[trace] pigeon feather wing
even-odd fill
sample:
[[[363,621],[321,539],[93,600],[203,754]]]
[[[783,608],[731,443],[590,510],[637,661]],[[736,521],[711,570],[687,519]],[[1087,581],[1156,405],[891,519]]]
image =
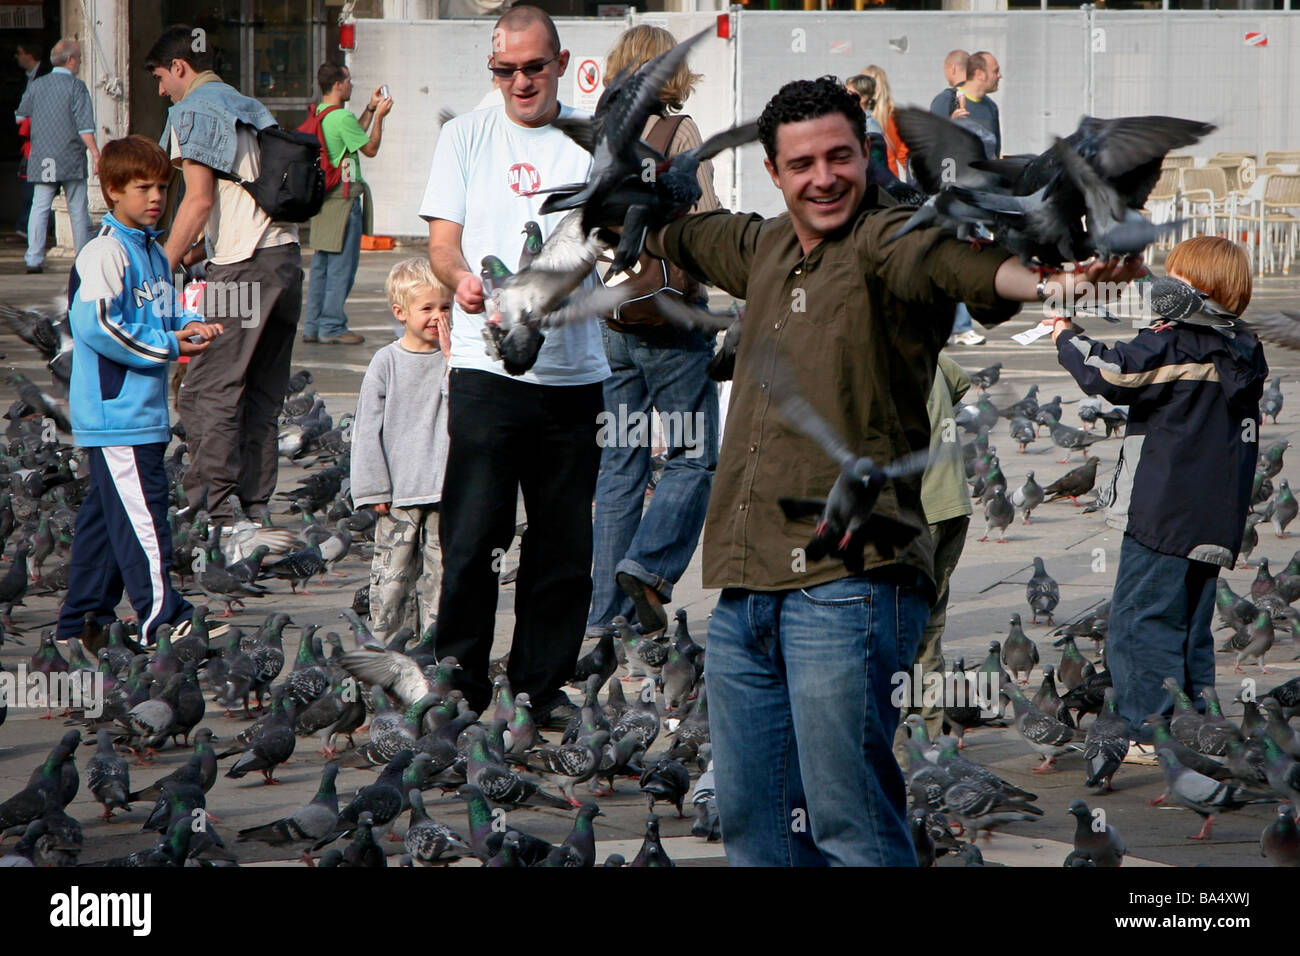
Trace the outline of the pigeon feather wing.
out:
[[[347,652],[340,657],[340,664],[356,677],[368,683],[380,686],[398,698],[404,707],[408,707],[430,692],[430,684],[418,662],[405,654],[394,651],[357,650]]]

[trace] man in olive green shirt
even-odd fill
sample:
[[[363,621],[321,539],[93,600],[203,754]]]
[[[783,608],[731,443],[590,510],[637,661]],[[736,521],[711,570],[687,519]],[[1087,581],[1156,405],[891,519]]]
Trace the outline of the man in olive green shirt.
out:
[[[987,325],[998,325],[1040,294],[1070,294],[1077,281],[1120,281],[1141,274],[1142,266],[1101,265],[1043,282],[999,246],[976,250],[934,228],[889,241],[912,213],[869,184],[862,108],[834,77],[790,82],[768,103],[758,123],[768,171],[785,198],[787,213],[773,219],[716,212],[686,217],[656,234],[651,249],[748,303],[728,418],[704,534],[704,586],[723,588],[708,633],[708,692],[720,818],[729,861],[737,865],[916,865],[904,813],[905,782],[890,749],[899,714],[891,702],[895,676],[910,666],[934,596],[933,544],[926,528],[918,475],[894,480],[885,485],[875,511],[916,532],[892,554],[884,541],[867,536],[863,574],[852,575],[840,561],[805,559],[812,521],[786,521],[777,499],[825,497],[840,474],[839,464],[781,414],[772,393],[774,380],[789,379],[854,454],[887,463],[930,446],[926,401],[958,300]]]
[[[927,414],[931,430],[930,450],[932,459],[923,476],[921,491],[922,504],[934,548],[934,579],[936,595],[913,662],[910,680],[905,686],[911,693],[904,703],[902,714],[918,714],[924,719],[930,740],[936,738],[942,730],[942,708],[936,704],[924,704],[924,676],[933,673],[942,673],[945,665],[941,640],[945,629],[950,579],[963,550],[973,508],[968,493],[958,431],[954,421],[954,406],[971,387],[971,379],[964,369],[942,352],[938,358],[937,372],[927,402]],[[909,730],[900,724],[895,738],[894,753],[900,757],[906,752],[903,740]]]
[[[349,330],[344,304],[351,290],[359,262],[361,235],[372,231],[370,191],[361,174],[358,152],[368,157],[376,156],[382,139],[383,119],[392,107],[393,99],[382,95],[382,86],[374,91],[360,121],[345,107],[353,92],[350,71],[345,67],[328,61],[318,69],[318,83],[324,96],[317,112],[330,111],[321,118],[321,130],[331,164],[341,170],[343,180],[328,192],[320,213],[310,221],[310,239],[314,252],[310,272],[302,340],[307,343],[351,345],[364,343],[364,336]]]

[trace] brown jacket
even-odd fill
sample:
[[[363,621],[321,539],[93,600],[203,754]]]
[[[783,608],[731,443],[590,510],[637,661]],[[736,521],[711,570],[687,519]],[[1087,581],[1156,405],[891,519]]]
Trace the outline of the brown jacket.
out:
[[[885,242],[913,213],[870,185],[856,218],[805,257],[787,213],[773,219],[719,212],[688,216],[668,227],[663,240],[667,256],[700,278],[747,302],[724,440],[704,530],[703,585],[769,591],[808,587],[848,576],[842,561],[828,559],[802,566],[799,558],[812,533],[813,520],[787,521],[777,503],[780,497],[825,497],[838,476],[837,463],[784,419],[769,390],[778,353],[805,397],[855,453],[888,462],[929,446],[927,403],[939,352],[951,331],[955,301],[965,301],[981,323],[994,326],[1015,314],[1021,305],[996,296],[993,275],[1010,254],[997,247],[976,250],[935,228],[914,232],[893,243]],[[888,482],[876,507],[881,513],[925,530],[927,524],[920,499],[921,475]],[[869,542],[864,556],[866,569],[898,563],[914,566],[933,581],[933,545],[924,530],[905,550],[887,560]]]

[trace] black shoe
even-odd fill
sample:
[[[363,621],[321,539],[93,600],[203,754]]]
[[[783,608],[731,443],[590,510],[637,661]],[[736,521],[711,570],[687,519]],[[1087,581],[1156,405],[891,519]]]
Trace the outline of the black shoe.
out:
[[[42,274],[44,270],[43,271],[43,266],[26,266],[26,274]]]
[[[545,727],[560,729],[564,728],[572,718],[580,716],[581,710],[561,691],[557,691],[556,695],[540,703],[534,703],[532,707],[534,723],[540,728]]]
[[[632,599],[636,612],[638,621],[644,634],[652,634],[666,630],[668,621],[662,606],[651,601],[648,592],[648,586],[639,579],[628,573],[617,573],[615,583]]]

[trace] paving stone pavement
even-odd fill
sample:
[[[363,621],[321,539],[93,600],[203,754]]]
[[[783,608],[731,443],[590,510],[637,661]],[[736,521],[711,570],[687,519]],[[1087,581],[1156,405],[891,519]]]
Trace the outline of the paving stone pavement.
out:
[[[1082,755],[1061,757],[1056,772],[1032,774],[1036,759],[1012,729],[972,731],[966,756],[1037,792],[1046,815],[1034,822],[1008,826],[983,847],[986,859],[1018,865],[1059,866],[1068,851],[1074,824],[1065,809],[1076,796],[1104,809],[1129,843],[1132,865],[1263,866],[1258,835],[1273,813],[1263,805],[1221,817],[1208,844],[1186,840],[1201,821],[1187,810],[1151,808],[1146,802],[1164,788],[1157,767],[1127,765],[1115,776],[1116,792],[1095,798],[1084,792]],[[954,576],[944,647],[946,658],[978,665],[990,640],[1004,636],[1011,612],[1028,613],[1023,590],[1036,555],[1062,586],[1056,621],[1063,622],[1110,596],[1121,536],[1104,525],[1101,514],[1084,514],[1067,501],[1040,507],[1029,527],[1015,522],[1005,544],[981,543],[982,514],[975,514],[962,560]],[[348,308],[352,328],[368,338],[363,346],[296,345],[293,366],[313,369],[316,389],[335,418],[352,409],[370,355],[394,336],[382,291],[387,270],[399,259],[424,253],[421,245],[364,254]],[[219,777],[207,805],[223,820],[217,827],[231,844],[236,830],[288,814],[312,798],[325,759],[303,738],[292,762],[277,773],[278,787]],[[998,406],[1020,397],[1036,382],[1042,398],[1078,399],[1080,392],[1056,363],[1049,339],[1022,348],[1008,338],[1036,321],[1028,307],[1023,316],[990,333],[986,346],[953,348],[951,355],[970,370],[1003,361],[1002,379],[989,395]],[[271,610],[289,612],[297,625],[319,624],[347,635],[339,614],[366,579],[369,553],[357,548],[325,586],[297,595],[275,581],[272,597],[236,612],[234,621],[254,628]],[[0,734],[0,799],[16,792],[65,729],[60,720],[41,720],[39,711],[11,709]],[[105,825],[85,784],[69,810],[85,827],[87,863],[152,845],[154,836],[138,831],[149,809],[141,804]],[[634,855],[644,829],[645,803],[633,780],[618,780],[616,796],[598,801],[606,815],[596,820],[600,854]],[[47,303],[66,288],[68,260],[49,259],[45,275],[23,275],[21,255],[0,248],[0,299],[23,306]],[[1058,451],[1045,436],[1020,455],[1000,423],[992,439],[1013,488],[1031,467],[1043,486],[1082,460],[1057,465]],[[1272,374],[1282,376],[1286,404],[1278,425],[1264,424],[1260,441],[1297,440],[1300,424],[1300,354],[1266,346]],[[666,849],[680,865],[724,865],[721,848],[689,837],[690,821],[659,805]],[[42,627],[52,624],[57,609],[53,598],[33,596],[13,616],[28,646],[5,643],[0,658],[10,668],[30,657]],[[686,607],[692,634],[703,642],[716,593],[700,587],[699,553],[675,593],[674,607]],[[509,823],[554,842],[566,836],[573,814],[558,810],[511,811]],[[1258,279],[1251,312],[1295,307],[1300,283],[1289,277]],[[1282,633],[1266,660],[1270,675],[1247,673],[1264,689],[1300,673],[1289,638]],[[4,363],[43,383],[48,376],[35,352],[9,332],[0,332]],[[1287,563],[1300,538],[1278,539],[1263,525],[1253,561],[1265,556],[1276,569]],[[430,814],[464,833],[467,818],[461,801],[435,792],[426,795]],[[498,609],[494,657],[507,653],[513,622],[513,587],[503,586]],[[135,786],[169,772],[186,759],[189,751],[166,748],[151,767],[131,767]],[[291,855],[252,843],[236,846],[242,862],[291,863]],[[1221,699],[1230,702],[1241,686],[1228,655],[1219,655],[1218,688]],[[210,702],[206,723],[225,743],[246,723],[226,717]],[[343,769],[337,779],[341,801],[375,778],[370,771]],[[1047,626],[1025,628],[1039,644],[1044,663],[1057,661]],[[1093,446],[1105,475],[1114,463],[1121,443],[1113,439]],[[1105,339],[1128,338],[1131,330],[1094,321],[1089,330]],[[279,488],[290,488],[306,473],[296,465],[284,463]],[[1224,573],[1238,593],[1254,578],[1254,568]],[[292,662],[299,631],[285,629],[286,658]],[[291,527],[296,517],[277,513],[276,523]],[[1066,424],[1078,424],[1073,405],[1066,405]],[[77,760],[83,770],[92,750],[82,749]],[[518,560],[513,548],[504,567]],[[1297,474],[1290,461],[1282,475]]]

